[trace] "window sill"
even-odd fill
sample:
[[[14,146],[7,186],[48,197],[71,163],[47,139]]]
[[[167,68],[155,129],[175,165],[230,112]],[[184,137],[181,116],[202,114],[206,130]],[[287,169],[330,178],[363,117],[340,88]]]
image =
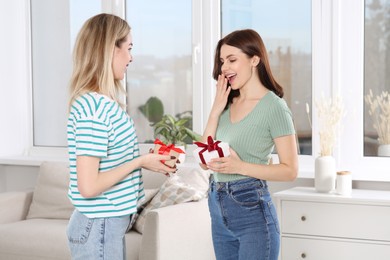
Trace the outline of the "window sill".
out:
[[[58,161],[62,162],[66,162],[68,158],[63,156],[59,157],[41,156],[21,155],[17,155],[15,156],[8,156],[0,157],[0,165],[11,165],[32,166],[40,166],[42,162],[47,161],[51,161],[55,162]]]
[[[23,166],[40,166],[41,163],[45,161],[56,161],[65,162],[69,159],[65,149],[49,149],[45,151],[39,150],[40,152],[34,151],[29,154],[25,155],[0,156],[0,165]],[[389,170],[379,168],[381,169],[373,169],[367,170],[363,169],[357,170],[353,169],[352,172],[353,181],[387,182],[390,182],[390,177]],[[312,156],[300,156],[298,179],[313,179],[315,175],[314,172],[314,160]],[[187,154],[185,163],[177,167],[200,167],[192,155],[193,146],[189,146],[187,149]],[[146,152],[153,146],[141,145],[141,154]],[[278,163],[277,155],[273,155],[274,163]],[[364,173],[369,172],[369,175]]]
[[[0,157],[0,165],[24,166],[40,166],[42,162],[47,161],[58,162],[56,161],[63,162],[67,162],[68,158],[67,155],[62,156],[62,155],[51,156],[45,155],[16,155],[12,156],[4,156]],[[195,168],[200,166],[195,160],[194,156],[187,155],[185,163],[178,165],[178,167],[191,167]],[[301,170],[299,173],[298,178],[308,179],[313,178],[315,172],[308,170]]]

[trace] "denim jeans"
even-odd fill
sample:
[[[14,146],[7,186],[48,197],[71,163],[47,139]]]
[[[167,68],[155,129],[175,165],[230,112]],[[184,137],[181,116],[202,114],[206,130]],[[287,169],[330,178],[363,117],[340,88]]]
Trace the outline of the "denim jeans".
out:
[[[88,218],[75,209],[70,219],[67,229],[68,241],[71,253],[72,260],[125,260],[125,240],[124,236],[130,221],[130,216],[106,218]]]
[[[251,178],[228,182],[220,182],[210,181],[210,185],[208,201],[212,225],[212,235],[214,248],[217,260],[277,260],[279,252],[280,242],[280,234],[278,221],[275,208],[273,204],[265,181]]]

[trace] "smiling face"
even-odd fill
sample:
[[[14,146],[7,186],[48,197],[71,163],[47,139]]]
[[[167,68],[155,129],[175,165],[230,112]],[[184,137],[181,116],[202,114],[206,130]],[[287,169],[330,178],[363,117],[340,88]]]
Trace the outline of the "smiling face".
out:
[[[249,82],[257,78],[257,75],[254,69],[257,65],[260,59],[256,56],[250,58],[238,48],[225,44],[221,46],[220,53],[221,68],[221,72],[228,80],[230,84],[232,89],[239,89],[246,85]]]
[[[133,45],[132,40],[131,34],[129,34],[124,42],[121,43],[120,47],[115,46],[112,64],[113,69],[114,77],[117,80],[122,80],[124,77],[127,67],[132,60],[131,50]]]

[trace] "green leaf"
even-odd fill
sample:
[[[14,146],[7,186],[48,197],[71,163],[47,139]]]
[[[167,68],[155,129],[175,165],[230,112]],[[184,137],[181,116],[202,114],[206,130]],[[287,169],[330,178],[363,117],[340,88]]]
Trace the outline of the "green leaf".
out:
[[[161,120],[150,125],[153,127],[154,131],[155,138],[158,138],[166,144],[185,145],[192,142],[201,140],[201,136],[190,129],[189,127],[192,127],[192,111],[187,111],[179,114],[175,117],[171,115],[165,114],[161,119]],[[183,116],[184,113],[189,113],[189,116]]]
[[[159,98],[155,97],[150,97],[146,102],[145,104],[138,107],[142,114],[147,118],[149,122],[154,123],[159,121],[162,119],[164,112],[164,108],[163,104]]]

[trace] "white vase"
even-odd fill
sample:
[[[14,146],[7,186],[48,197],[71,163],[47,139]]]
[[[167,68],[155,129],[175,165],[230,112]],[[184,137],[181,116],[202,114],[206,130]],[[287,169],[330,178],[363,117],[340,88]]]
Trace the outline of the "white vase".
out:
[[[336,175],[335,158],[332,156],[320,156],[315,159],[315,189],[317,192],[321,192],[326,193],[333,191],[335,188]]]
[[[386,157],[390,157],[390,144],[382,144],[378,146],[378,156]]]

